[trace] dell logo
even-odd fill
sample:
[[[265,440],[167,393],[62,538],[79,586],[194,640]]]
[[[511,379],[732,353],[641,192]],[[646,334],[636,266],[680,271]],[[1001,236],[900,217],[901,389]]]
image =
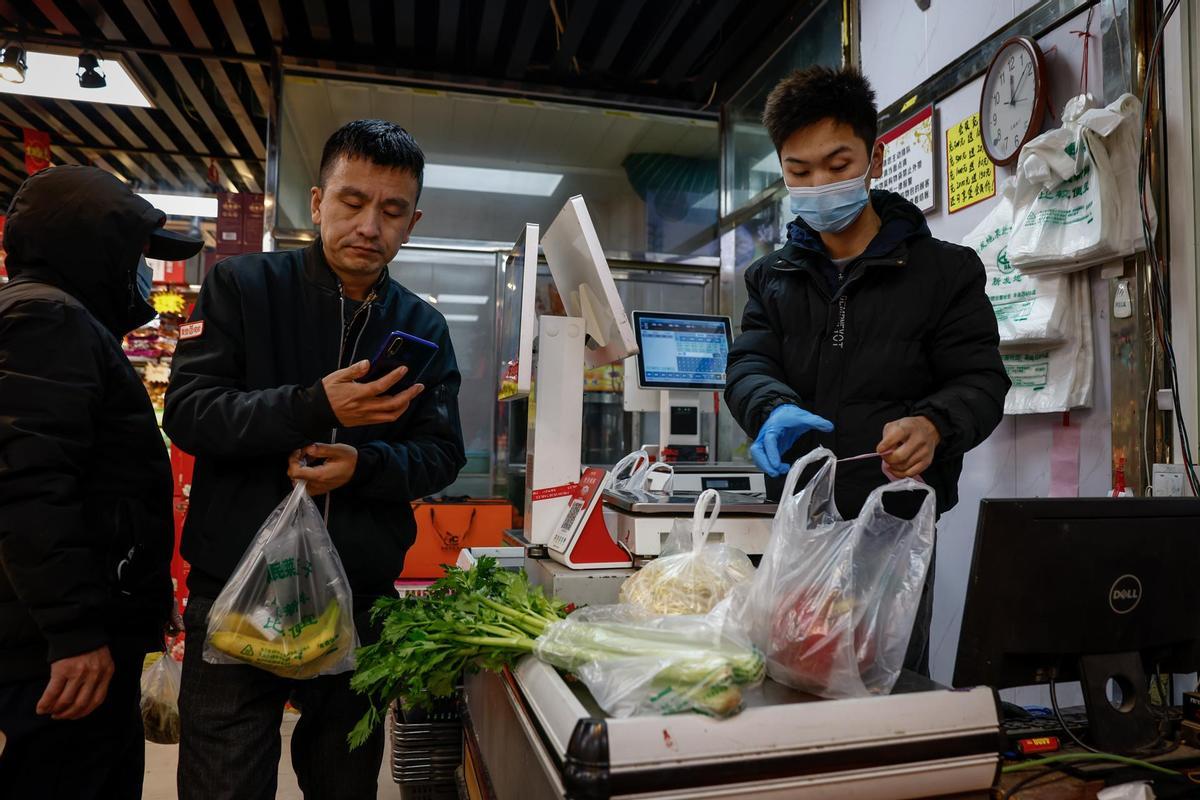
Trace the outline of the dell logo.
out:
[[[1142,586],[1138,576],[1127,574],[1119,577],[1112,585],[1109,592],[1109,605],[1116,614],[1126,614],[1133,611],[1140,603],[1142,591]]]

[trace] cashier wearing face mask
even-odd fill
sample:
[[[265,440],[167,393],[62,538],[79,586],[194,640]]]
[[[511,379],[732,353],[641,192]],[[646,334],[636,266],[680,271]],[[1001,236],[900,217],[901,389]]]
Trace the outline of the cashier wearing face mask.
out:
[[[872,89],[859,72],[816,67],[792,73],[777,85],[768,99],[762,120],[777,150],[795,219],[788,227],[787,245],[750,265],[745,273],[747,299],[740,333],[730,354],[726,398],[730,410],[753,441],[750,454],[778,490],[791,462],[820,444],[843,458],[876,452],[880,457],[838,465],[837,505],[845,518],[856,517],[870,491],[892,477],[920,477],[935,489],[939,514],[955,506],[963,454],[983,441],[999,423],[1009,382],[999,355],[997,323],[984,290],[985,270],[973,251],[932,238],[921,211],[901,195],[869,188],[883,174],[884,145],[876,141],[877,113]],[[933,604],[929,582],[921,606],[905,666],[927,673],[928,626]],[[910,517],[920,498],[890,494],[889,510]]]

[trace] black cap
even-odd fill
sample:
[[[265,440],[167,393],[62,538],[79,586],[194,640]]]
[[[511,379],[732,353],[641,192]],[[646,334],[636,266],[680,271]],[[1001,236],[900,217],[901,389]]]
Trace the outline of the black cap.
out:
[[[149,236],[149,245],[146,255],[151,258],[168,261],[180,261],[190,258],[199,252],[203,247],[203,239],[195,238],[161,228],[153,229]]]

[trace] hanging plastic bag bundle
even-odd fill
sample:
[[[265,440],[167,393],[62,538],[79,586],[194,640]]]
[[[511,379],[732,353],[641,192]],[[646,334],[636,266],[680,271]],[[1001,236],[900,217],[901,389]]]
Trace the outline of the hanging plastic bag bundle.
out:
[[[676,519],[671,533],[663,545],[659,556],[626,580],[620,589],[619,602],[635,605],[650,613],[670,615],[689,614],[706,614],[738,585],[750,579],[754,573],[753,564],[745,553],[728,545],[707,543],[708,537],[720,513],[720,495],[714,490],[706,490],[699,497],[691,520]]]
[[[653,462],[644,447],[630,453],[617,462],[612,471],[613,480],[612,489],[635,494],[649,492],[671,493],[674,482],[674,469],[672,465],[664,462]],[[664,476],[661,480],[655,477],[659,475]]]
[[[181,730],[178,703],[181,678],[181,664],[168,653],[162,655],[149,667],[143,671],[140,682],[141,690],[140,706],[145,740],[159,744],[179,744]]]
[[[934,547],[935,497],[930,486],[908,478],[874,489],[856,520],[843,520],[834,504],[835,455],[821,447],[795,463],[788,476],[769,542],[753,580],[733,593],[727,613],[726,628],[748,630],[751,641],[766,653],[768,674],[778,682],[828,699],[890,693],[901,670]],[[885,495],[896,492],[926,492],[918,514],[910,520],[893,517],[882,508]],[[794,493],[803,471],[818,464],[816,473],[799,494]]]
[[[1070,100],[1063,109],[1063,125],[1032,140],[1022,149],[1017,166],[1017,185],[1013,228],[1007,255],[1015,267],[1029,274],[1065,273],[1133,254],[1143,249],[1141,197],[1137,177],[1138,146],[1137,135],[1140,125],[1141,103],[1128,93],[1106,107],[1096,109],[1092,95],[1081,95]],[[1151,229],[1158,223],[1151,206]]]
[[[1008,246],[1013,224],[1016,178],[1008,178],[1002,186],[999,200],[984,219],[962,239],[962,244],[976,251],[984,265],[986,278],[985,290],[996,314],[1002,350],[1024,347],[1062,344],[1072,332],[1068,320],[1071,295],[1067,277],[1060,275],[1025,275],[1014,267],[1008,257]]]
[[[289,496],[273,511],[251,543],[209,612],[203,654],[204,661],[221,664],[247,663],[286,678],[308,678],[345,672],[354,669],[354,652],[359,643],[353,619],[352,597],[345,571],[317,507],[307,493],[305,482],[299,481]]]

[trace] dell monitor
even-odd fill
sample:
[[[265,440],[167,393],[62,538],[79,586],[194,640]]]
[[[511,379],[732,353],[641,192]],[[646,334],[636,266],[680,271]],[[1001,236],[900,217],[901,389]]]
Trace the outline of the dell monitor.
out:
[[[1200,666],[1200,593],[1191,590],[1200,570],[1200,498],[1057,498],[1053,499],[982,500],[954,674],[954,686],[988,685],[1001,688],[1080,679],[1082,684],[1093,745],[1108,751],[1137,752],[1158,740],[1157,723],[1149,709],[1147,670],[1192,673]],[[1121,689],[1122,702],[1115,707],[1106,692],[1110,679]]]
[[[729,317],[679,313],[635,311],[632,316],[638,351],[638,382],[643,389],[703,391],[721,391],[725,387],[727,362],[732,343],[732,329]]]

